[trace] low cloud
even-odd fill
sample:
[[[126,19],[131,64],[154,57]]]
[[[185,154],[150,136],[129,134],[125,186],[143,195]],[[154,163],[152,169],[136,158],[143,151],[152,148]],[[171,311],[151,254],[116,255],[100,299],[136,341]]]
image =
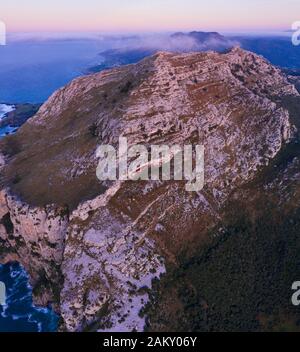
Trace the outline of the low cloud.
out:
[[[157,34],[140,36],[118,39],[116,38],[114,45],[115,48],[131,50],[143,49],[150,50],[159,50],[179,52],[204,51],[207,50],[224,50],[240,44],[237,41],[231,40],[216,33],[193,32],[193,33],[162,34]],[[197,33],[201,34],[201,33],[205,34],[205,39],[202,40],[197,38]],[[195,37],[192,35],[195,34]]]

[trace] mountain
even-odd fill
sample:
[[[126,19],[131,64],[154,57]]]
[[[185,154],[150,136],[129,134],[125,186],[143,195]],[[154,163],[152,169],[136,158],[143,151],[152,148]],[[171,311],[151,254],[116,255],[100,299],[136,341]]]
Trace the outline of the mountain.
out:
[[[222,51],[232,48],[237,42],[223,36],[216,32],[200,32],[195,31],[188,33],[178,32],[171,35],[140,38],[134,38],[124,47],[107,50],[99,54],[104,61],[100,64],[87,69],[89,73],[93,73],[98,72],[104,69],[110,68],[122,65],[136,63],[146,57],[154,54],[158,51],[182,52],[195,52],[211,50]]]
[[[297,329],[297,312],[290,302],[290,288],[299,273],[300,248],[299,231],[299,115],[300,97],[298,92],[281,71],[259,56],[235,47],[227,53],[208,52],[183,54],[160,52],[137,63],[78,78],[53,94],[45,104],[14,134],[0,141],[1,154],[0,230],[1,244],[0,258],[2,263],[12,260],[18,260],[30,274],[35,302],[44,306],[51,302],[62,318],[60,330],[75,331],[129,331],[133,330],[172,331],[263,330],[291,328]],[[119,136],[127,137],[129,145],[142,144],[148,147],[154,144],[181,145],[200,144],[205,146],[205,188],[200,192],[186,192],[184,181],[99,181],[96,176],[97,160],[95,151],[100,144],[118,146]]]
[[[224,36],[216,32],[209,32],[191,31],[193,32],[186,33],[182,32],[178,32],[171,35],[171,38],[177,40],[178,42],[191,39],[194,41],[194,46],[195,50],[206,47],[207,49],[206,50],[212,49],[217,49],[217,50],[230,48],[232,45],[232,41],[231,41]]]
[[[152,48],[147,48],[141,47],[143,48],[132,48],[112,49],[104,51],[100,55],[103,59],[103,63],[92,67],[88,68],[87,73],[96,73],[102,71],[102,70],[129,64],[137,63],[139,61],[149,56],[153,55],[157,50]]]

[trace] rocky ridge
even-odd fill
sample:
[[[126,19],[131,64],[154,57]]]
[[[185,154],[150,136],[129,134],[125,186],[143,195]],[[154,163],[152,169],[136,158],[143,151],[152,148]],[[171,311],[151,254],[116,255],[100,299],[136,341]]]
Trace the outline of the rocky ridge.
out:
[[[0,202],[2,262],[15,258],[23,264],[30,274],[37,302],[43,304],[53,301],[62,318],[61,328],[69,331],[86,330],[143,330],[146,320],[141,311],[147,302],[153,279],[161,277],[169,262],[176,266],[178,254],[186,251],[192,254],[196,244],[207,242],[207,233],[219,223],[224,205],[232,192],[236,192],[256,177],[260,170],[265,169],[297,132],[288,112],[281,104],[282,97],[298,97],[299,93],[281,72],[261,57],[241,49],[237,48],[223,54],[213,52],[186,54],[177,54],[161,52],[138,63],[76,79],[52,95],[33,118],[29,119],[16,135],[7,137],[1,144],[3,159],[1,170],[2,188]],[[205,148],[205,189],[199,193],[185,192],[184,183],[177,181],[99,182],[96,177],[97,160],[95,154],[97,145],[107,143],[117,146],[119,135],[127,137],[130,145],[141,143],[147,146],[154,144],[203,144]]]

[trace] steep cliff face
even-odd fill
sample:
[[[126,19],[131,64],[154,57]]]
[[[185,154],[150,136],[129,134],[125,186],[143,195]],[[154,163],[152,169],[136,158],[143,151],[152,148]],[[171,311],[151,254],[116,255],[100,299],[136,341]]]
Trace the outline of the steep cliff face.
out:
[[[212,52],[180,55],[162,52],[135,64],[76,79],[67,86],[54,93],[35,115],[16,134],[5,139],[1,144],[3,159],[1,172],[2,188],[0,199],[1,237],[3,246],[2,261],[11,259],[12,255],[25,265],[31,275],[37,301],[45,304],[47,300],[54,302],[63,319],[62,330],[143,330],[145,318],[140,311],[147,302],[152,280],[161,276],[169,262],[176,267],[179,253],[188,253],[192,256],[197,248],[208,241],[208,233],[220,222],[224,208],[232,192],[237,192],[257,176],[295,135],[296,129],[282,103],[284,97],[298,98],[299,94],[282,73],[259,56],[239,49],[234,49],[224,55]],[[162,144],[172,145],[201,144],[205,146],[205,188],[200,192],[186,192],[184,181],[130,181],[100,182],[96,177],[97,160],[95,153],[97,146],[108,143],[117,147],[119,136],[127,137],[129,145],[141,143],[145,145]]]

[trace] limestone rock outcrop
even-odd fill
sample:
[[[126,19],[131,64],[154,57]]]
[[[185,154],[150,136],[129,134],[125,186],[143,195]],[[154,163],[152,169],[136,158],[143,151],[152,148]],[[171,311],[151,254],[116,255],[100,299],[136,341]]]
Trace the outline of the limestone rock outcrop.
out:
[[[282,97],[298,97],[299,93],[282,72],[261,57],[241,49],[236,48],[224,54],[212,52],[203,53],[179,54],[161,52],[138,63],[75,79],[70,84],[54,93],[33,118],[29,119],[15,135],[7,137],[0,143],[4,160],[1,171],[0,215],[1,219],[0,235],[3,246],[2,261],[14,254],[30,273],[37,301],[43,304],[53,302],[63,320],[61,328],[69,331],[88,330],[142,331],[146,322],[142,310],[147,302],[153,279],[158,279],[166,270],[166,262],[176,264],[176,256],[182,251],[193,252],[195,243],[204,243],[208,232],[220,219],[221,211],[232,192],[240,189],[257,176],[295,135],[296,131],[288,112],[281,104]],[[98,145],[108,143],[117,147],[119,136],[127,137],[129,145],[142,144],[148,147],[154,144],[181,145],[196,144],[205,146],[205,188],[200,192],[186,192],[184,181],[99,181],[96,176],[97,159],[95,153]]]

